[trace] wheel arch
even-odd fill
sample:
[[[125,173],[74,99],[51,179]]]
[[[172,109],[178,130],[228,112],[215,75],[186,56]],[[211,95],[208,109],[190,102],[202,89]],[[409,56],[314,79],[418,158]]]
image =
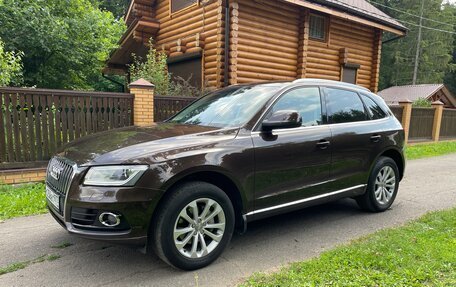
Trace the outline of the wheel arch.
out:
[[[399,170],[400,180],[402,180],[404,173],[405,167],[405,163],[403,155],[400,151],[395,148],[391,147],[386,149],[376,158],[376,159],[371,168],[372,171],[372,169],[378,159],[379,158],[383,156],[384,157],[388,157],[395,161],[396,164]]]
[[[165,201],[167,197],[171,195],[173,189],[178,187],[178,186],[187,182],[198,181],[206,182],[215,185],[226,193],[233,205],[235,213],[235,229],[241,232],[245,230],[246,221],[244,217],[245,200],[240,188],[233,179],[220,170],[196,169],[197,170],[186,171],[182,172],[170,179],[164,184],[162,189],[164,191],[153,212],[152,217],[153,219],[160,205]]]

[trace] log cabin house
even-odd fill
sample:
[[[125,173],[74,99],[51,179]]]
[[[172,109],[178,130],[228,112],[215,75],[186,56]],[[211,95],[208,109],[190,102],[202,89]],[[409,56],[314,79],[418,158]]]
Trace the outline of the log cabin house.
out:
[[[376,92],[378,85],[382,38],[384,32],[402,36],[406,34],[406,28],[401,24],[364,0],[132,0],[125,17],[128,28],[120,40],[118,49],[112,52],[104,72],[109,73],[125,74],[128,64],[132,62],[132,54],[146,55],[149,39],[153,37],[157,50],[163,50],[168,56],[168,68],[170,72],[186,79],[190,77],[195,86],[221,87],[233,84],[264,81],[291,80],[298,78],[318,78],[349,82],[358,84]]]

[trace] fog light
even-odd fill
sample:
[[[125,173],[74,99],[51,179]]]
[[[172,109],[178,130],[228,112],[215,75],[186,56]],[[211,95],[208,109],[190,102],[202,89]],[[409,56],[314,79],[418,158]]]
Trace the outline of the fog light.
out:
[[[119,225],[120,223],[120,215],[112,213],[113,212],[102,212],[99,217],[99,221],[105,226],[110,227],[114,227]]]

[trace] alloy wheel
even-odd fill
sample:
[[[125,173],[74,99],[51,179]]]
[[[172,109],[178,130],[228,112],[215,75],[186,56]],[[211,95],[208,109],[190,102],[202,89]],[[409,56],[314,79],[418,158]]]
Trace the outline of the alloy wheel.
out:
[[[192,201],[181,210],[176,220],[174,227],[174,244],[178,251],[184,256],[188,258],[200,258],[205,256],[212,252],[219,244],[223,237],[226,223],[225,214],[221,206],[214,200],[207,198],[201,198]]]
[[[383,205],[387,204],[392,199],[396,186],[396,176],[395,172],[393,168],[389,166],[385,166],[381,168],[377,175],[374,186],[374,192],[377,202]]]

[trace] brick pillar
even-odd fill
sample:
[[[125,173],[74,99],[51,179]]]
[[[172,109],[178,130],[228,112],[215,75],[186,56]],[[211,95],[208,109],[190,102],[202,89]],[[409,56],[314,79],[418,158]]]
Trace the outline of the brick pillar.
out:
[[[432,101],[432,106],[435,110],[434,115],[433,125],[432,134],[432,138],[435,142],[439,141],[440,131],[442,118],[444,105],[441,101],[434,101],[433,103]]]
[[[412,102],[409,100],[403,100],[405,101],[400,101],[399,104],[403,109],[402,118],[401,123],[404,130],[405,138],[405,144],[408,142],[410,126],[410,123],[412,111]]]
[[[139,126],[147,126],[153,124],[154,120],[154,100],[155,86],[149,82],[143,79],[138,80],[129,84],[130,93],[134,94],[133,115],[133,121],[134,125]]]

